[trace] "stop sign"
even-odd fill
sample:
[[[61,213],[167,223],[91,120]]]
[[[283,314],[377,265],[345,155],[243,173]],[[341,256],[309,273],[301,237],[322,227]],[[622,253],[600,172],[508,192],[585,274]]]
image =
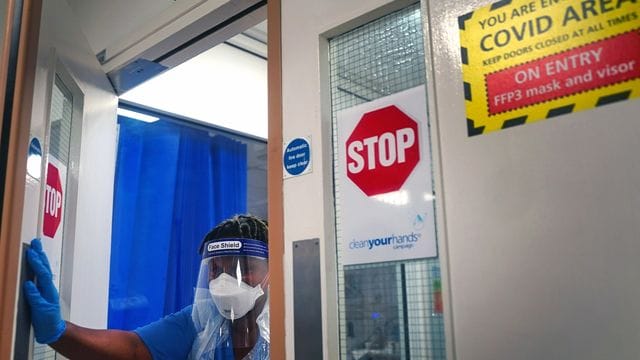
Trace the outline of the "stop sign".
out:
[[[377,195],[399,190],[413,171],[420,159],[418,128],[418,123],[395,106],[391,105],[364,114],[346,141],[346,157],[347,175],[350,180],[368,196]]]
[[[62,203],[63,195],[62,184],[59,171],[55,165],[48,163],[48,169],[47,174],[45,195],[44,204],[44,213],[43,234],[51,238],[54,238],[62,219]]]

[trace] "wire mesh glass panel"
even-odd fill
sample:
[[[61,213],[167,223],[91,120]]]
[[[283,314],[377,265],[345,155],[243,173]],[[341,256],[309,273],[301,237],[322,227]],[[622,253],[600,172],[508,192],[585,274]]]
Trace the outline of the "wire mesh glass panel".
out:
[[[49,142],[49,153],[59,161],[67,168],[69,165],[70,149],[72,125],[73,107],[73,95],[63,82],[58,75],[56,75],[51,95],[50,119],[51,123]],[[59,357],[51,347],[34,342],[33,355],[33,360],[43,360],[54,359]],[[60,269],[53,265],[54,275],[54,279],[59,279]],[[52,264],[59,263],[61,262],[53,260]],[[61,180],[66,183],[66,177]],[[67,195],[65,190],[65,196]]]
[[[342,261],[341,246],[337,246],[341,359],[354,360],[377,359],[446,359],[440,280],[439,262],[438,258],[387,262],[359,265],[344,265]],[[338,175],[337,113],[342,110],[424,84],[426,76],[421,14],[419,3],[383,17],[329,40],[330,54],[330,77],[333,121],[334,173]],[[340,205],[341,197],[339,182],[335,181],[337,245],[349,240],[341,238],[342,221]],[[370,219],[374,222],[380,219]]]
[[[54,86],[52,91],[50,119],[51,119],[50,144],[49,148],[52,155],[64,164],[68,165],[70,143],[71,139],[72,112],[73,106],[72,101],[73,98],[71,93],[66,87],[60,78],[56,75]]]
[[[362,358],[373,353],[395,359],[399,359],[401,354],[406,352],[403,328],[405,324],[404,322],[402,302],[397,301],[402,295],[400,266],[394,264],[385,264],[377,266],[363,265],[353,265],[344,275],[345,306],[347,334],[347,339],[346,343],[347,353],[358,359]]]

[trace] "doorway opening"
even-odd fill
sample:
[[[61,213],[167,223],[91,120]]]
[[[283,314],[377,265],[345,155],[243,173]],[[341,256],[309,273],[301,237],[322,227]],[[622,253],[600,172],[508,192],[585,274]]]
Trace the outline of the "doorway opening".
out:
[[[244,184],[244,196],[240,196],[243,204],[233,211],[250,212],[260,217],[267,217],[267,154],[274,151],[267,151],[267,113],[266,64],[267,56],[245,44],[248,39],[236,39],[241,36],[255,41],[256,34],[246,35],[249,30],[266,19],[267,8],[266,1],[242,1],[221,4],[216,1],[197,0],[173,1],[147,1],[148,9],[136,9],[143,1],[130,4],[94,1],[57,0],[54,6],[46,4],[41,25],[44,31],[40,33],[41,46],[38,53],[36,88],[43,88],[52,81],[42,81],[42,74],[52,73],[50,64],[44,64],[41,59],[59,59],[75,82],[79,83],[86,106],[78,120],[83,123],[81,138],[71,138],[69,142],[82,149],[80,161],[72,166],[80,167],[79,180],[79,204],[66,203],[67,208],[74,208],[79,215],[78,221],[64,220],[74,222],[71,230],[80,241],[70,245],[75,251],[65,259],[66,250],[62,249],[61,268],[65,268],[64,260],[78,266],[78,259],[82,258],[82,264],[94,266],[88,272],[86,268],[69,277],[65,286],[64,271],[60,274],[61,288],[69,285],[75,298],[71,301],[71,320],[90,314],[92,309],[101,310],[95,303],[87,307],[87,300],[77,299],[91,295],[100,296],[100,291],[95,292],[84,286],[83,294],[78,292],[78,278],[92,279],[81,283],[96,282],[92,274],[97,273],[100,261],[84,261],[97,253],[108,254],[103,248],[97,249],[86,245],[91,242],[101,242],[112,235],[103,224],[112,220],[104,216],[107,212],[104,200],[109,198],[111,194],[101,195],[101,202],[88,206],[96,186],[105,191],[105,172],[95,173],[91,170],[119,165],[100,161],[100,156],[87,160],[91,156],[111,153],[107,158],[115,158],[116,142],[122,140],[123,132],[105,142],[114,142],[106,147],[100,147],[105,140],[115,134],[115,115],[116,111],[113,93],[120,95],[160,73],[168,74],[188,59],[204,52],[214,45],[227,51],[244,54],[262,63],[263,81],[263,97],[260,101],[247,99],[249,91],[258,88],[242,80],[236,81],[248,87],[241,88],[245,105],[236,105],[236,115],[249,108],[262,110],[264,123],[234,130],[232,125],[244,123],[242,119],[236,119],[227,124],[211,124],[206,120],[217,119],[229,120],[229,115],[200,115],[177,113],[172,110],[121,99],[119,105],[121,109],[158,118],[155,123],[147,123],[149,127],[174,127],[181,133],[200,133],[211,142],[207,145],[220,151],[213,153],[211,162],[221,161],[219,155],[235,145],[244,153],[243,167],[231,164],[221,167],[226,170],[233,168],[238,172],[244,172],[245,180],[229,181],[233,185]],[[36,208],[35,212],[23,210],[23,230],[19,235],[21,244],[27,244],[33,233],[40,233],[42,217],[37,214],[44,195],[43,181],[33,181],[23,198],[25,208]],[[48,104],[51,91],[49,86],[47,91],[36,90],[31,131],[31,138],[49,139],[54,119],[45,113],[38,117],[44,102]],[[116,33],[121,31],[120,40],[130,35],[135,41],[96,47],[90,31],[106,34],[111,32],[100,30],[100,23],[113,20]],[[132,28],[116,16],[110,16],[122,6],[131,6],[130,12],[134,23],[142,23],[139,27]],[[218,102],[217,110],[232,102],[219,97],[232,93],[228,86],[225,92],[219,95],[211,94],[209,90],[200,88],[199,92],[208,93],[210,103]],[[162,192],[157,192],[154,203],[137,205],[154,207],[157,203],[175,199]],[[106,115],[113,109],[113,123],[100,135]],[[118,117],[121,131],[124,123],[130,125],[138,122],[125,114]],[[96,57],[89,67],[84,67],[87,53]],[[99,239],[84,235],[92,225]],[[42,158],[46,158],[52,150],[47,142],[44,146]],[[218,195],[226,195],[242,191],[218,191]],[[134,298],[118,303],[128,305],[140,298]],[[87,210],[93,207],[100,210],[91,216]],[[94,165],[82,170],[82,165],[92,161]],[[3,252],[0,262],[10,264]],[[241,63],[237,56],[230,63],[234,65]],[[191,214],[184,214],[179,220],[192,218]],[[90,217],[101,226],[85,221]],[[183,94],[184,91],[173,88],[171,92]],[[101,321],[91,314],[91,322]],[[254,119],[260,117],[254,114],[245,116]],[[93,51],[84,51],[88,48],[86,39]],[[231,146],[221,147],[222,143],[231,143]],[[276,181],[273,188],[281,190]],[[194,13],[199,13],[199,18],[193,19]],[[202,176],[196,174],[195,179],[202,180]],[[160,284],[159,288],[166,288],[167,284]],[[97,16],[86,16],[93,11]],[[81,311],[72,309],[85,306]],[[3,341],[2,354],[6,354]],[[195,83],[202,82],[202,72],[200,78]],[[185,141],[180,141],[181,145],[187,146]],[[274,143],[279,144],[281,140],[275,139]],[[110,81],[113,91],[107,86]],[[43,47],[50,53],[44,54]],[[96,82],[96,75],[102,75]],[[168,311],[168,307],[164,306],[163,311]],[[85,39],[80,39],[84,31]],[[259,101],[263,106],[255,106]],[[93,141],[95,145],[85,145]],[[93,177],[103,177],[96,181]],[[103,269],[108,274],[109,267]],[[95,136],[100,140],[98,146]],[[192,252],[197,255],[197,248]],[[110,253],[115,253],[112,247]]]
[[[198,276],[200,256],[197,251],[204,236],[217,224],[238,214],[249,214],[267,220],[267,139],[268,133],[267,84],[267,24],[265,20],[120,94],[118,109],[118,152],[115,171],[108,315],[108,328],[132,330],[180,310],[193,303],[193,288]],[[142,281],[149,272],[163,275],[160,281]],[[117,76],[122,83],[132,84],[119,72]]]

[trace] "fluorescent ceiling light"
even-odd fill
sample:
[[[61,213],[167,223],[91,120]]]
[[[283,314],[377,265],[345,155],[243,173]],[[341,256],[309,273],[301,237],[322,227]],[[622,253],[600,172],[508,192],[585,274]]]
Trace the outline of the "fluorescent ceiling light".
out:
[[[121,108],[117,108],[117,113],[118,115],[130,118],[149,123],[152,123],[159,120],[159,117],[157,117],[125,109]]]

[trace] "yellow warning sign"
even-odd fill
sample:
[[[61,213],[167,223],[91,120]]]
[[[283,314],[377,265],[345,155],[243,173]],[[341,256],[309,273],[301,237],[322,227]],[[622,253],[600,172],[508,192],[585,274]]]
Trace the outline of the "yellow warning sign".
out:
[[[469,137],[481,134],[629,99],[640,97],[640,0],[502,0],[459,17],[463,79]]]

